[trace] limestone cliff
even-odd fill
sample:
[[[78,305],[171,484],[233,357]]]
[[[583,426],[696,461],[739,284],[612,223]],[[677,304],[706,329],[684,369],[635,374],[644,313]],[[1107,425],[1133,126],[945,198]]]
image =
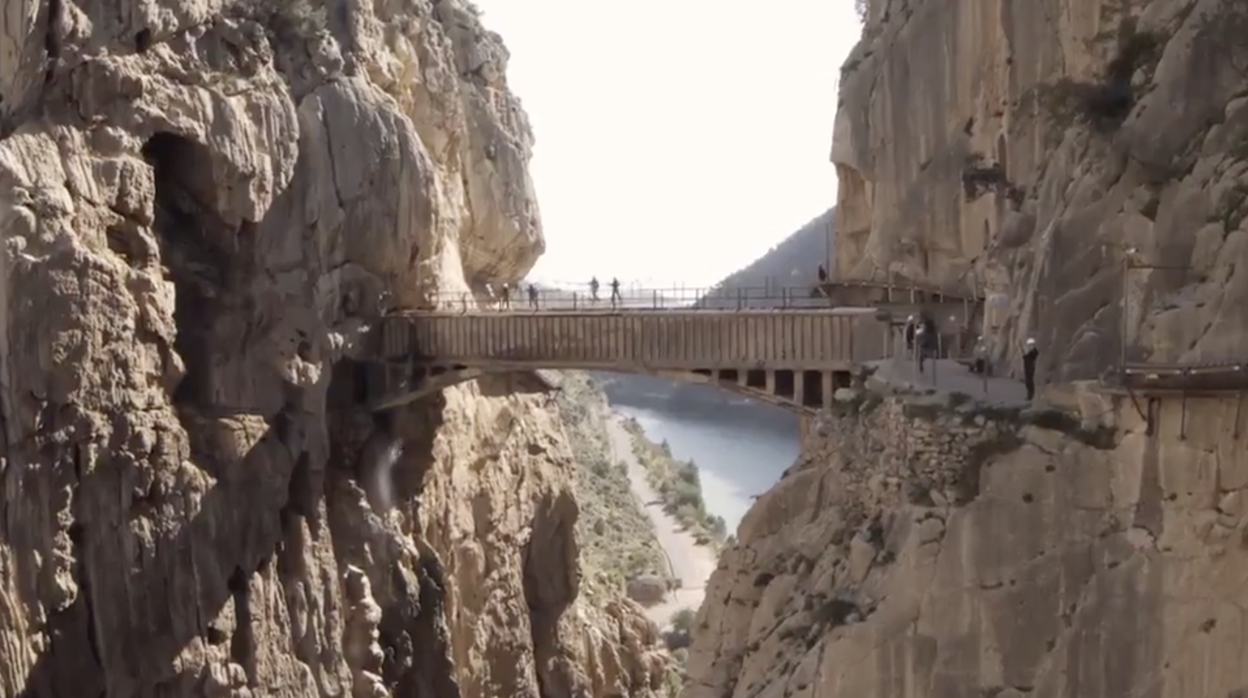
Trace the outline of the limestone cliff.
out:
[[[801,461],[748,514],[714,578],[694,636],[686,698],[760,697],[1227,698],[1248,694],[1248,649],[1242,637],[1248,538],[1244,491],[1248,483],[1248,426],[1236,398],[1113,399],[1086,383],[1126,358],[1156,362],[1235,361],[1248,355],[1248,208],[1248,6],[1238,0],[866,0],[864,35],[844,66],[831,156],[839,174],[836,265],[841,278],[880,278],[888,272],[947,287],[973,288],[988,295],[987,334],[1003,370],[1015,365],[1022,336],[1039,338],[1046,407],[1024,410],[976,405],[965,396],[858,397],[820,419]]]
[[[1238,0],[868,0],[864,35],[842,68],[841,97],[831,156],[839,175],[837,265],[842,276],[865,277],[892,269],[918,280],[980,287],[1004,302],[990,317],[997,354],[1017,362],[1015,347],[1022,335],[1035,335],[1042,345],[1041,374],[1059,380],[1095,377],[1118,359],[1123,331],[1130,354],[1165,362],[1237,360],[1248,354],[1248,329],[1241,310],[1248,301],[1247,229],[1248,172],[1248,6]],[[1124,255],[1136,264],[1171,267],[1131,270],[1124,281]]]
[[[686,698],[754,697],[861,698],[972,696],[1047,698],[1217,698],[1242,695],[1248,688],[1248,647],[1243,640],[1244,574],[1248,567],[1248,450],[1231,438],[1235,401],[1190,400],[1202,420],[1183,422],[1181,402],[1164,403],[1153,436],[1128,399],[1114,404],[1080,387],[1054,397],[1059,408],[1006,409],[935,396],[864,396],[823,417],[805,457],[749,511],[710,585],[694,636]]]
[[[280,0],[78,3],[61,0],[12,0],[0,12],[0,229],[4,237],[0,314],[0,696],[267,695],[565,696],[652,695],[665,673],[653,630],[630,602],[581,603],[570,453],[544,397],[511,395],[508,385],[483,380],[379,420],[360,412],[344,384],[361,327],[383,310],[524,275],[543,249],[540,220],[527,172],[532,137],[526,116],[505,82],[507,50],[461,0]]]

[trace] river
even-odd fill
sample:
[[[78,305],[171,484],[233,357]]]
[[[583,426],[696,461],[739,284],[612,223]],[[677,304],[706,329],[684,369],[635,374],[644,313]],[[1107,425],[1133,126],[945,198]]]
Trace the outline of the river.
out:
[[[793,464],[799,452],[799,426],[796,416],[775,412],[775,408],[759,407],[761,417],[750,426],[744,426],[738,419],[729,422],[708,420],[704,417],[682,416],[652,409],[613,404],[614,410],[636,419],[650,439],[656,443],[667,441],[675,458],[695,461],[698,467],[705,504],[709,512],[723,518],[732,534],[757,495],[764,493],[776,483],[784,471]]]

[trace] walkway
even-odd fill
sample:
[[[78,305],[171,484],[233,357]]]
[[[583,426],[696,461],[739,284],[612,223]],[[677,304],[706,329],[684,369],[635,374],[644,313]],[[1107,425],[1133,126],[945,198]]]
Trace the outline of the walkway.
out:
[[[661,628],[668,626],[673,614],[684,608],[698,609],[703,601],[705,584],[717,566],[716,554],[711,547],[698,545],[694,536],[685,530],[677,519],[663,510],[661,498],[648,483],[644,468],[635,456],[631,434],[623,426],[621,416],[613,414],[606,422],[614,460],[625,464],[632,489],[641,502],[652,522],[658,542],[663,549],[671,566],[671,575],[681,583],[681,588],[669,592],[667,601],[648,608],[646,615]]]
[[[710,385],[799,411],[813,411],[830,405],[834,390],[848,385],[853,371],[863,362],[885,356],[890,331],[871,308],[749,307],[671,306],[665,295],[640,293],[657,299],[649,306],[614,307],[605,302],[581,309],[555,305],[555,299],[540,299],[537,308],[525,308],[513,303],[512,308],[442,308],[398,313],[382,318],[370,334],[371,355],[365,359],[378,369],[366,378],[366,393],[374,409],[386,409],[484,374],[551,369],[571,369],[639,373]],[[796,291],[780,291],[783,300],[798,295]]]
[[[926,362],[924,374],[919,374],[913,361],[889,359],[870,363],[877,368],[876,377],[889,383],[909,385],[918,388],[934,388],[942,392],[961,392],[981,401],[1009,406],[1023,405],[1027,404],[1025,387],[1021,380],[998,376],[986,377],[972,373],[964,366],[954,360],[944,359]]]

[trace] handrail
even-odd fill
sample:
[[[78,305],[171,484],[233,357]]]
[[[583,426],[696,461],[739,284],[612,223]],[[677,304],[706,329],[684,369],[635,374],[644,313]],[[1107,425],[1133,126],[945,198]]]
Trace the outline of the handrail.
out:
[[[1227,361],[1225,362],[1167,363],[1132,362],[1120,366],[1119,372],[1127,375],[1152,374],[1171,376],[1180,375],[1203,375],[1240,372],[1248,369],[1248,361]]]
[[[514,310],[570,311],[615,310],[738,310],[768,308],[828,308],[831,301],[818,285],[798,286],[726,287],[664,287],[654,288],[620,287],[618,298],[614,298],[609,284],[601,284],[595,297],[588,283],[573,288],[537,288],[535,296],[531,296],[527,284],[511,288],[505,301],[501,288],[479,293],[455,291],[430,293],[419,305],[394,310],[396,314],[443,311]],[[899,291],[914,290],[956,298],[966,298],[961,292],[942,290],[935,286],[918,284],[890,286]],[[887,288],[889,283],[865,280],[832,281],[824,285],[835,285]]]
[[[978,300],[979,298],[969,286],[962,289],[941,287],[934,284],[919,283],[908,280],[893,282],[873,279],[866,279],[830,280],[824,284],[828,286],[841,286],[871,288],[889,288],[901,292],[914,291],[946,296],[957,299],[969,298]]]
[[[540,288],[531,296],[527,287],[511,288],[505,301],[499,289],[493,293],[441,292],[430,294],[420,305],[394,310],[397,315],[430,312],[497,310],[553,312],[558,311],[577,312],[623,310],[723,311],[780,308],[830,308],[829,300],[811,286],[722,288],[718,287],[620,288],[618,298],[614,298],[609,285],[603,284],[595,296],[588,287],[581,289],[560,289]]]

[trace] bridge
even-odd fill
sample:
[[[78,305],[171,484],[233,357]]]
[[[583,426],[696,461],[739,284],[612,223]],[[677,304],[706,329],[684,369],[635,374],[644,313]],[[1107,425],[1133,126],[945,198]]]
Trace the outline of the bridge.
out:
[[[810,298],[810,288],[746,289],[723,292],[734,298],[772,301],[772,307],[718,307],[705,302],[716,293],[709,289],[622,290],[613,303],[609,287],[603,287],[596,301],[591,293],[540,289],[531,299],[527,289],[517,289],[486,303],[460,295],[433,298],[423,307],[389,314],[373,327],[363,389],[372,410],[390,409],[458,383],[492,373],[528,372],[541,369],[573,369],[646,374],[713,386],[802,413],[831,405],[836,389],[849,386],[857,366],[884,356],[891,335],[887,323],[877,319],[874,308],[832,308],[826,299]]]

